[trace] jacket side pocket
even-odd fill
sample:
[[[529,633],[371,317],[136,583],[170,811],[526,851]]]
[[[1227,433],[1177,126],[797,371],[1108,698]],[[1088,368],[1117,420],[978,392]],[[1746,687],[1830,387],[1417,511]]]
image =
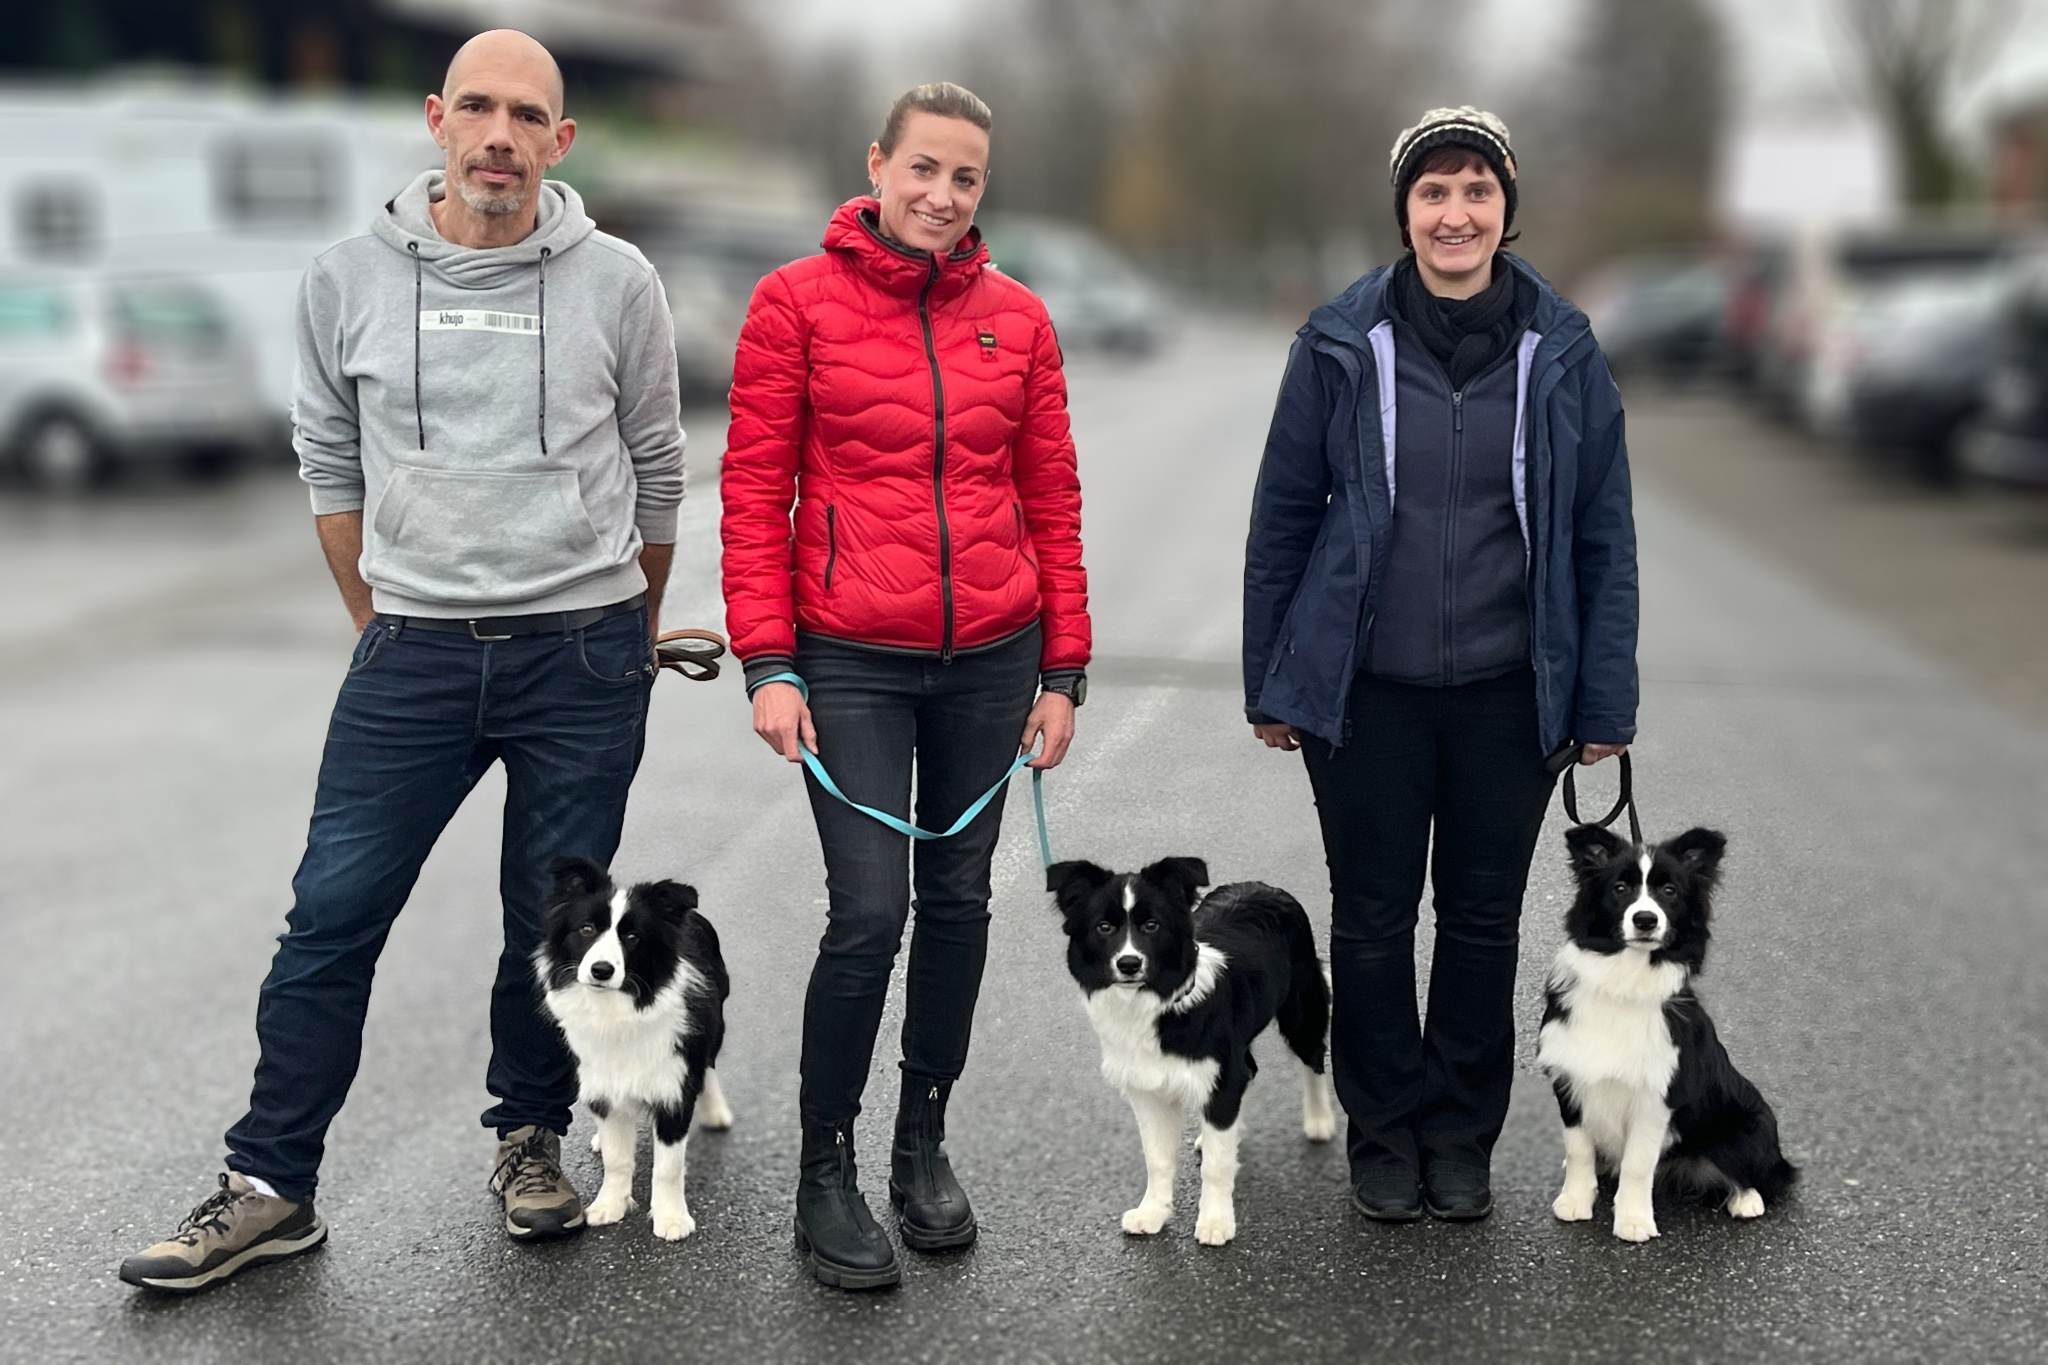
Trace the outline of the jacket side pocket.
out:
[[[828,543],[828,558],[823,577],[823,584],[826,591],[831,589],[838,551],[836,536],[836,505],[828,504],[826,508]]]

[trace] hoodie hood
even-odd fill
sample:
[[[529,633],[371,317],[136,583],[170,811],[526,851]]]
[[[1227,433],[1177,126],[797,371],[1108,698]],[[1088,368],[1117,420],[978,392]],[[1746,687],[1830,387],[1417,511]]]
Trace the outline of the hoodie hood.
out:
[[[932,299],[942,301],[962,292],[977,279],[990,257],[978,227],[971,226],[951,252],[942,257],[900,245],[884,235],[879,226],[879,200],[863,195],[845,203],[833,214],[822,244],[827,251],[846,253],[863,276],[885,291],[901,297],[916,297],[929,285]]]
[[[596,228],[575,189],[559,181],[543,180],[540,187],[538,221],[535,231],[517,244],[494,248],[468,248],[448,242],[436,231],[429,206],[445,196],[445,171],[424,171],[373,217],[374,234],[401,253],[413,253],[447,283],[461,289],[495,289],[530,275],[544,252],[554,258],[589,237]]]

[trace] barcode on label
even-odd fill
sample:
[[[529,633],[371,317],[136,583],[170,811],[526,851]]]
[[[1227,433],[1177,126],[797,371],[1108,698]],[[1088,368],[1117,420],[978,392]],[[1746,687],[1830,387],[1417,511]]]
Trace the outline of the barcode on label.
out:
[[[430,309],[419,312],[419,330],[479,330],[520,334],[537,334],[541,329],[538,315],[471,309]]]

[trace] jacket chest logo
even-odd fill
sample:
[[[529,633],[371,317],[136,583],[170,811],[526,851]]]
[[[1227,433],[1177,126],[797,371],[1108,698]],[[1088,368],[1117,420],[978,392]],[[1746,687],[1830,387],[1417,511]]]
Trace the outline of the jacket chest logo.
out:
[[[530,335],[537,335],[541,329],[539,315],[475,309],[423,309],[419,315],[419,331],[459,330],[486,331]]]
[[[979,332],[978,339],[982,355],[985,360],[992,360],[996,357],[998,342],[996,334],[991,330],[984,328]]]

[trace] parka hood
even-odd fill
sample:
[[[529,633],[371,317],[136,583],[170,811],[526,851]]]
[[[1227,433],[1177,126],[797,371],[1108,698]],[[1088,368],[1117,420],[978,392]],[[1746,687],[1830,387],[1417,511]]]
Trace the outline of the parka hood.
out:
[[[554,258],[589,237],[596,228],[575,189],[559,181],[543,180],[540,187],[538,221],[535,231],[519,243],[499,248],[469,248],[450,243],[440,236],[431,219],[430,205],[445,196],[445,171],[424,171],[372,218],[373,233],[400,253],[413,253],[447,283],[461,289],[493,289],[529,275],[544,251]]]

